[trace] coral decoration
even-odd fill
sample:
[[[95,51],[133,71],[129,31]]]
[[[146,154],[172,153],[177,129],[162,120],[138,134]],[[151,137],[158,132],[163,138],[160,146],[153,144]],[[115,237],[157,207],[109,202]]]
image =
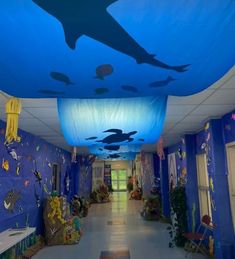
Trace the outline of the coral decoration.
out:
[[[54,217],[58,217],[56,218],[63,224],[65,224],[65,221],[62,216],[62,212],[61,210],[59,197],[51,197],[50,205],[52,209],[52,210],[49,214],[48,212],[48,217],[54,225],[55,223]]]
[[[165,159],[164,148],[164,144],[163,137],[161,136],[157,143],[157,153],[160,159],[160,160],[164,160]]]
[[[18,127],[19,115],[21,111],[21,103],[19,99],[17,98],[11,98],[7,101],[6,105],[5,110],[7,117],[7,123],[5,137],[5,143],[3,144],[9,144],[13,142],[14,141],[20,142],[21,138],[18,135]]]

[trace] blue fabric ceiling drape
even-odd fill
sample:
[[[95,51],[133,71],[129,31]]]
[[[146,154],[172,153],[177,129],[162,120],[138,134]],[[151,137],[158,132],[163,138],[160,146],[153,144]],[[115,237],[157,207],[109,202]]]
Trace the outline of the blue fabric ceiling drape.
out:
[[[165,117],[167,97],[162,96],[157,97],[134,98],[112,99],[58,99],[58,108],[62,131],[67,142],[72,146],[100,146],[101,149],[108,146],[121,145],[140,145],[146,143],[154,143],[159,137],[163,127]]]
[[[1,59],[0,66],[0,89],[11,95],[20,97],[43,98],[49,97],[62,98],[114,98],[162,95],[172,95],[183,96],[199,92],[211,85],[227,72],[235,63],[235,1],[229,0],[215,0],[211,1],[199,0],[128,0],[124,1],[110,0],[8,0],[0,0],[0,29],[1,33],[0,52]]]

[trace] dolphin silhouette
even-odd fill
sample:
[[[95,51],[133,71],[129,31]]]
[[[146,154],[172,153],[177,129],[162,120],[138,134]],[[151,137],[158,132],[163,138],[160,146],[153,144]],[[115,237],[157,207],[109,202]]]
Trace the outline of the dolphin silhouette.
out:
[[[63,27],[65,36],[65,40],[67,44],[71,49],[75,49],[77,40],[82,36],[85,35],[106,45],[116,50],[134,58],[138,64],[145,63],[166,69],[174,70],[178,72],[183,72],[187,70],[188,65],[172,66],[164,63],[156,59],[154,55],[149,53],[136,42],[114,18],[107,12],[107,7],[119,0],[32,0],[33,2],[60,21]]]

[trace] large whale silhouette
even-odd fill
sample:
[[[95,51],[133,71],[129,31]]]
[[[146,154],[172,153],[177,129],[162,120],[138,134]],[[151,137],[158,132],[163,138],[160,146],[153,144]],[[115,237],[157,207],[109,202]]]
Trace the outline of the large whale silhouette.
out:
[[[171,66],[160,61],[155,58],[155,55],[150,54],[135,41],[122,27],[107,11],[107,7],[119,0],[31,0],[51,15],[58,19],[61,23],[63,27],[65,36],[65,41],[71,49],[75,49],[77,40],[83,35],[90,37],[116,50],[134,58],[138,64],[145,63],[166,69],[174,70],[178,72],[183,72],[187,70],[188,65],[175,66]]]

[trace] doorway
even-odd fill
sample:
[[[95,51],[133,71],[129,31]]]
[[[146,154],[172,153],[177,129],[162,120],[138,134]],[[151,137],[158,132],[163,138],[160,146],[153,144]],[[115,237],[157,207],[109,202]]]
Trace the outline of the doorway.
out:
[[[111,172],[112,186],[113,190],[117,192],[120,191],[126,191],[127,189],[127,171],[124,169],[120,169],[118,170],[112,170]]]
[[[229,185],[230,201],[232,214],[234,230],[235,230],[235,142],[231,143],[226,145],[227,156],[228,170],[228,181]]]

